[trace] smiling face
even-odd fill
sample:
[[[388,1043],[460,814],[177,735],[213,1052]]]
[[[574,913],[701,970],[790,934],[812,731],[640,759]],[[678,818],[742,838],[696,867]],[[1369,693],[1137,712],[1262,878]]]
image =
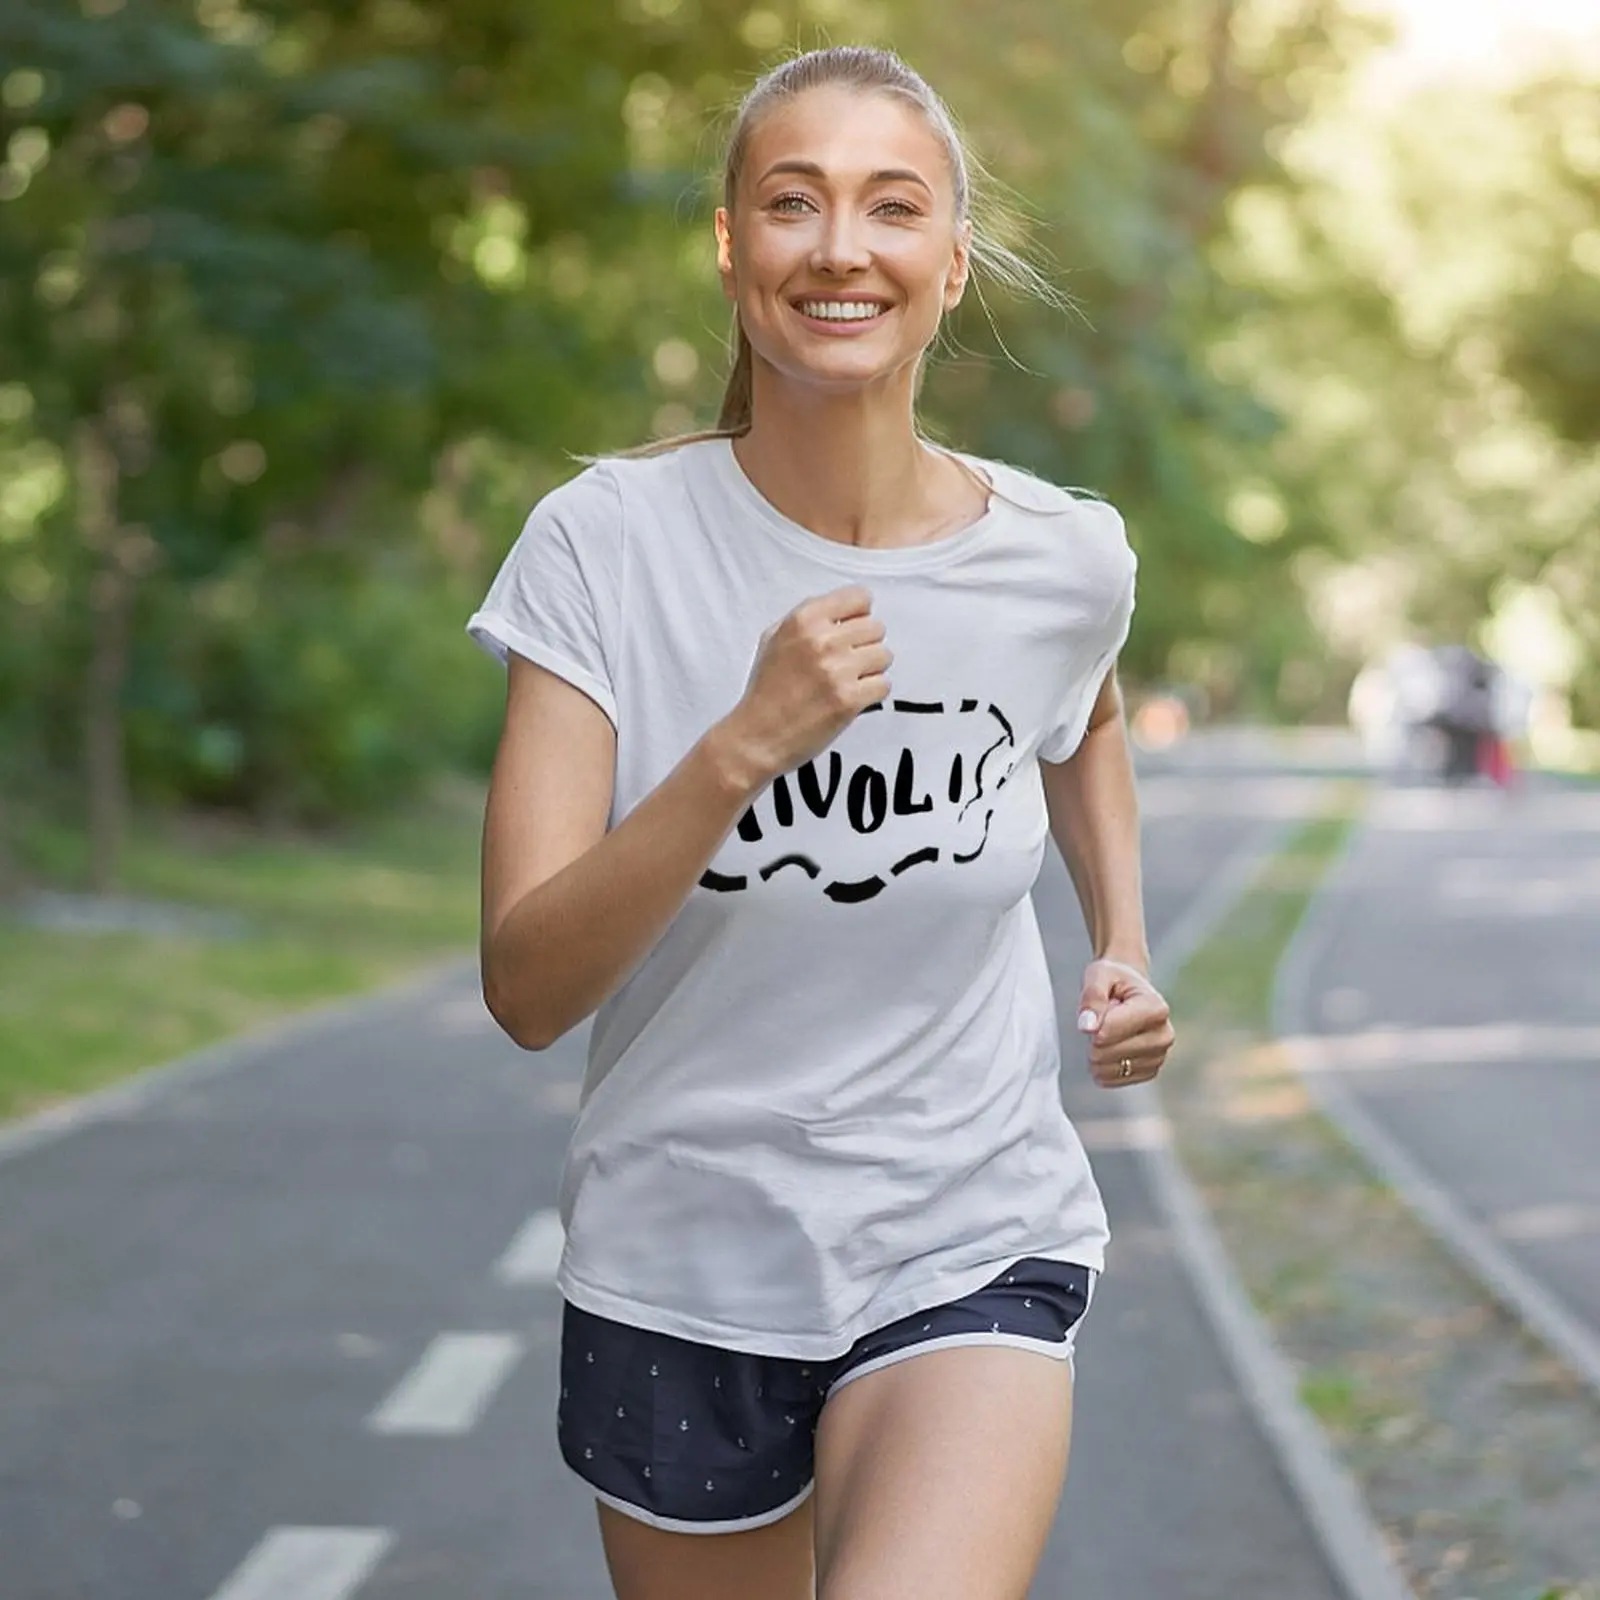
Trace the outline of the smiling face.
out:
[[[917,108],[890,94],[824,86],[786,99],[761,116],[746,145],[731,210],[719,207],[716,218],[721,279],[756,356],[789,379],[828,389],[847,389],[915,370],[915,364],[935,336],[942,316],[960,300],[969,266],[970,223],[956,215],[955,186],[944,142]]]

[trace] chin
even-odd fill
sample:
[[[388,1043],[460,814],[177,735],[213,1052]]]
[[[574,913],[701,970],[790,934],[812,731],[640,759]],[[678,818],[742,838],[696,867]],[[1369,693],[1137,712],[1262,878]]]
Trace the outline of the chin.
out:
[[[865,351],[841,351],[830,360],[825,354],[821,360],[813,353],[787,352],[783,359],[771,363],[786,379],[833,393],[845,393],[893,381],[898,374],[907,369],[913,369],[921,352],[895,352],[891,357],[873,356]]]

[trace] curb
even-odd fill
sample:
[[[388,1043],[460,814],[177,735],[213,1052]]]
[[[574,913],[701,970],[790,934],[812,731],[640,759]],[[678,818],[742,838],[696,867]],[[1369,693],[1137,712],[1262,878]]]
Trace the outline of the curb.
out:
[[[130,1115],[166,1093],[252,1064],[284,1048],[326,1039],[415,999],[425,999],[476,971],[477,957],[449,957],[383,989],[345,997],[264,1024],[57,1105],[52,1105],[0,1126],[0,1164],[92,1125]]]
[[[1397,1568],[1357,1483],[1336,1457],[1316,1419],[1299,1400],[1297,1375],[1248,1297],[1198,1193],[1179,1160],[1155,1081],[1126,1090],[1139,1116],[1149,1119],[1155,1136],[1133,1142],[1159,1208],[1178,1243],[1190,1281],[1246,1401],[1300,1503],[1336,1579],[1350,1600],[1417,1600]],[[1293,823],[1280,823],[1260,832],[1232,855],[1179,919],[1156,952],[1154,964],[1159,981],[1168,986],[1199,946],[1247,890],[1284,841]]]
[[[1416,1218],[1504,1308],[1573,1369],[1600,1396],[1600,1338],[1522,1266],[1374,1120],[1333,1071],[1320,1071],[1312,1059],[1315,1034],[1310,1014],[1313,973],[1350,908],[1354,861],[1377,801],[1376,791],[1368,800],[1289,945],[1275,981],[1272,1004],[1272,1026],[1313,1101],[1341,1132],[1365,1162],[1392,1188]]]

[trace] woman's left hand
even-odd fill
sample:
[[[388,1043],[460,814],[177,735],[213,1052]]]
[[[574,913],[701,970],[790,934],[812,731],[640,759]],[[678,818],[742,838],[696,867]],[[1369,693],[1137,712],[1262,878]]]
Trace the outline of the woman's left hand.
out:
[[[1103,957],[1090,963],[1085,972],[1078,1019],[1079,1031],[1091,1036],[1090,1067],[1095,1080],[1104,1087],[1116,1088],[1153,1079],[1163,1065],[1175,1039],[1168,1005],[1146,974],[1135,966]]]

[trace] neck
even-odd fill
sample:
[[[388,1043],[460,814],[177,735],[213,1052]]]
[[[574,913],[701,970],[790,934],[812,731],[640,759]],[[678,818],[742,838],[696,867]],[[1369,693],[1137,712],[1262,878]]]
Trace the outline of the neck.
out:
[[[780,513],[823,537],[849,545],[886,547],[918,541],[951,512],[952,462],[920,443],[914,426],[912,368],[894,376],[884,386],[829,394],[785,379],[758,359],[753,372],[753,426],[732,445],[739,464],[756,488]]]

